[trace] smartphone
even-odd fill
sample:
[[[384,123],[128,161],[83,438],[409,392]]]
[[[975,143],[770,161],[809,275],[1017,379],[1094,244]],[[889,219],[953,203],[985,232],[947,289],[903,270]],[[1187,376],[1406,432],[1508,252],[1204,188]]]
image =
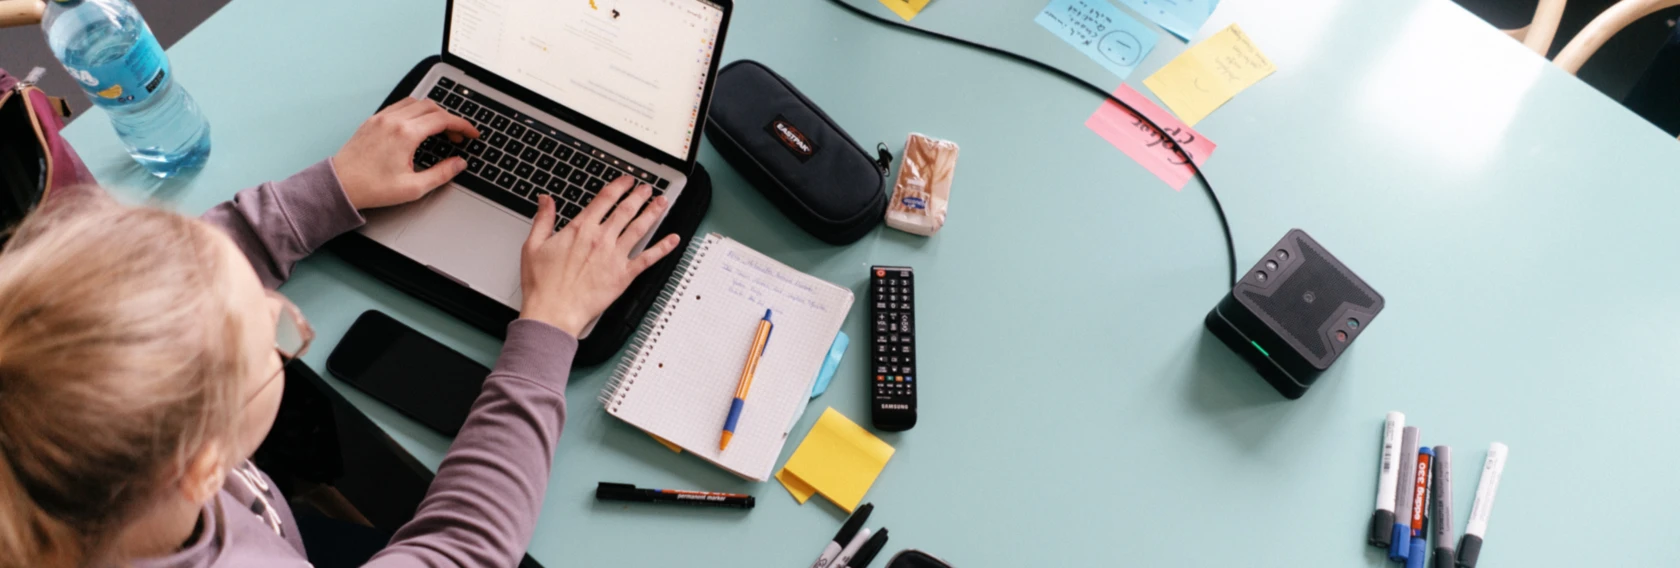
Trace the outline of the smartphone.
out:
[[[450,436],[458,434],[489,373],[488,368],[380,312],[370,309],[358,318],[329,356],[326,366],[329,373],[435,431]]]

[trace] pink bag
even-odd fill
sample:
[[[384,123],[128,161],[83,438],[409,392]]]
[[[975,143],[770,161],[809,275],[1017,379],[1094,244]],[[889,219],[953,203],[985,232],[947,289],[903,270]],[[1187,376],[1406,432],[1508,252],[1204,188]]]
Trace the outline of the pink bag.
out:
[[[63,99],[49,96],[33,85],[33,79],[42,71],[38,69],[29,77],[21,81],[0,68],[0,228],[8,228],[14,225],[36,206],[62,193],[65,188],[95,184],[94,178],[72,147],[60,135],[65,119],[70,116],[70,109]]]

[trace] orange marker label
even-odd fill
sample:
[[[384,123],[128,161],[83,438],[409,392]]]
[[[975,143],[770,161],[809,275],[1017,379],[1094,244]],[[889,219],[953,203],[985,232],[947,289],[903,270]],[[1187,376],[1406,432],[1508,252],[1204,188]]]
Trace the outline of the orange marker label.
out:
[[[1430,470],[1431,454],[1418,454],[1411,524],[1413,531],[1423,531],[1423,521],[1427,503],[1428,488],[1430,477]]]

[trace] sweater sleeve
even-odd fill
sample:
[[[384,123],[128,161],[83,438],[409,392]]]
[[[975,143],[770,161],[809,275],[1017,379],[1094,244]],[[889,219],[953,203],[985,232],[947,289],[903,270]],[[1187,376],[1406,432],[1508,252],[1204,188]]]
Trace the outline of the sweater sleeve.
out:
[[[330,159],[315,164],[282,181],[266,183],[240,192],[230,201],[222,203],[203,214],[201,219],[224,230],[247,257],[266,287],[276,288],[287,279],[296,263],[332,238],[361,226],[366,220],[349,204]]]
[[[388,547],[376,555],[366,567],[391,568],[518,565],[529,544],[549,481],[555,447],[562,431],[565,414],[564,390],[578,341],[569,334],[545,323],[521,319],[510,324],[501,356],[442,463],[414,518],[398,530]]]

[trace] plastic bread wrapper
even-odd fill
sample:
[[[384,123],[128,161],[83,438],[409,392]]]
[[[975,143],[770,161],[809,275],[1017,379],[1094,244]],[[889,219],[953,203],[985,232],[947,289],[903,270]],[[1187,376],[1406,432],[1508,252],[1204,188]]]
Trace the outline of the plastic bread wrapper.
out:
[[[919,235],[930,236],[937,232],[944,224],[959,148],[955,142],[933,138],[917,133],[911,133],[906,143],[900,168],[886,214],[886,224],[892,228]]]

